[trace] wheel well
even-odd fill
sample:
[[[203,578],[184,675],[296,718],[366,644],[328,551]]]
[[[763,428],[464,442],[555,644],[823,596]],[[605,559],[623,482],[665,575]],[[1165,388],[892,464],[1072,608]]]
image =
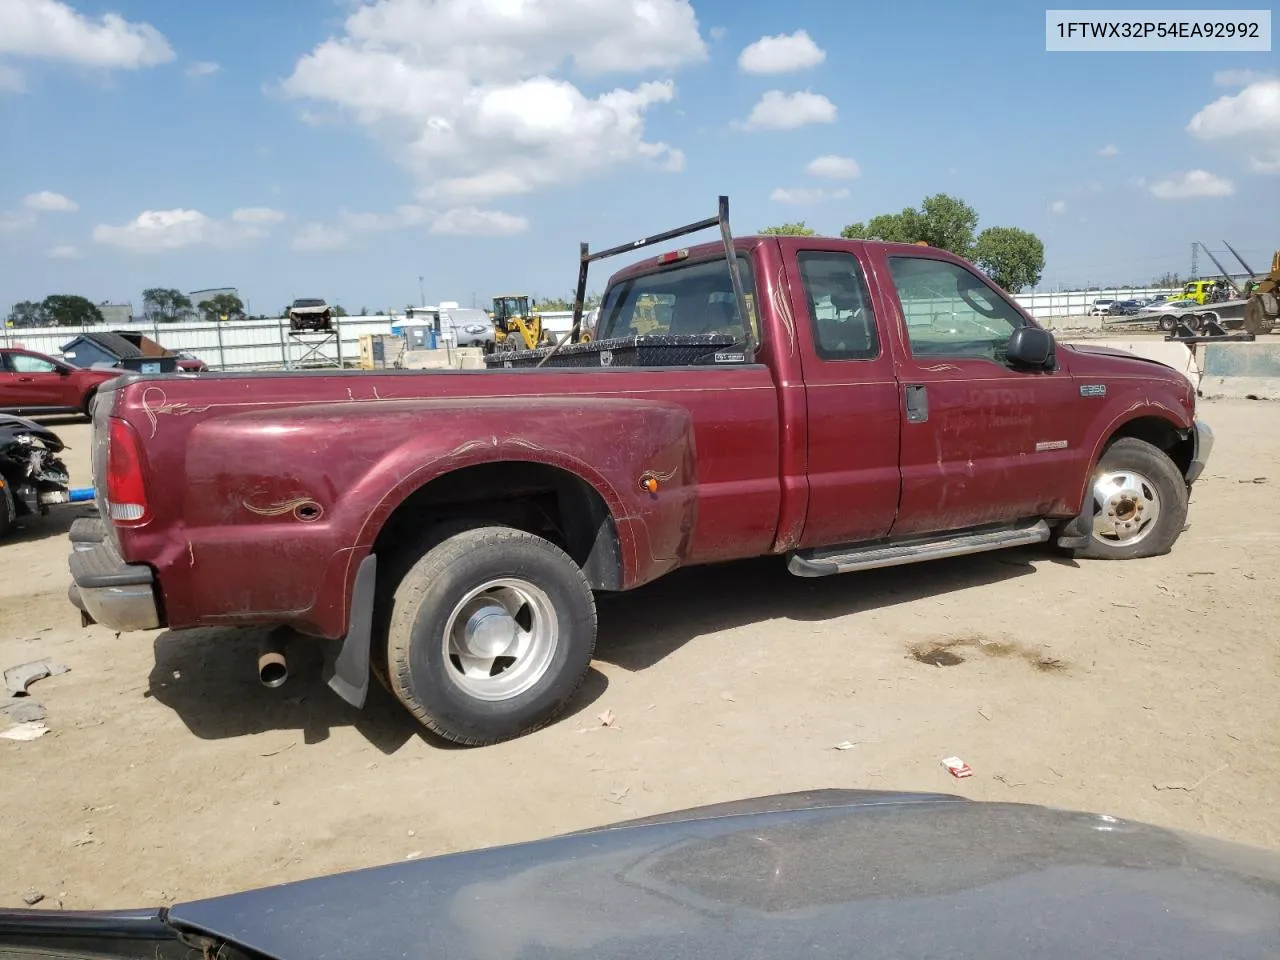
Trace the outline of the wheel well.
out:
[[[1190,467],[1194,451],[1194,439],[1190,431],[1179,428],[1169,421],[1160,417],[1150,416],[1133,419],[1120,426],[1108,439],[1105,449],[1121,438],[1130,437],[1144,441],[1165,452],[1173,461],[1181,473],[1185,476]]]
[[[622,585],[621,547],[617,530],[607,505],[592,485],[568,471],[543,464],[523,461],[502,461],[460,469],[436,478],[417,490],[395,509],[377,536],[373,548],[375,553],[391,553],[400,544],[417,539],[425,528],[451,519],[498,522],[542,536],[559,546],[579,565],[593,589],[620,590]]]

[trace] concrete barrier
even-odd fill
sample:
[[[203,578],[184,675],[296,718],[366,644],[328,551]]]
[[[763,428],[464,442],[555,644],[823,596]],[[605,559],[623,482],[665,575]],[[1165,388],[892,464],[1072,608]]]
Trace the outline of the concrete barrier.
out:
[[[1113,337],[1115,338],[1064,339],[1063,342],[1084,347],[1094,346],[1111,348],[1165,364],[1186,376],[1193,386],[1199,389],[1203,376],[1197,359],[1191,347],[1185,343],[1171,342],[1153,338],[1147,339]]]
[[[1260,399],[1280,400],[1280,337],[1276,342],[1264,341],[1247,342],[1207,343],[1200,344],[1200,364],[1202,371],[1200,386],[1201,395],[1208,398]]]

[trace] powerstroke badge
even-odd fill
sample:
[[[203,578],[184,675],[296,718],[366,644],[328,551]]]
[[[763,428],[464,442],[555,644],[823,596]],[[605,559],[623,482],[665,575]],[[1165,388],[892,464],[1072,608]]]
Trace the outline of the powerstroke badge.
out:
[[[1079,392],[1082,397],[1105,397],[1107,392],[1107,388],[1105,384],[1082,384],[1079,388]]]
[[[1035,448],[1036,452],[1041,452],[1064,449],[1068,447],[1068,441],[1064,440],[1046,441],[1037,442]]]

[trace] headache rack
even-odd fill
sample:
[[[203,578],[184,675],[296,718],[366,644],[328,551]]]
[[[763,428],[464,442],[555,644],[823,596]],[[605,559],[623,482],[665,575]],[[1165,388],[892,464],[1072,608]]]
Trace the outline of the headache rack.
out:
[[[571,330],[566,338],[553,346],[536,350],[493,353],[484,358],[487,365],[513,367],[540,367],[565,352],[565,366],[660,365],[664,359],[668,363],[688,363],[691,356],[711,356],[718,362],[753,362],[756,348],[747,300],[729,221],[728,196],[719,196],[717,216],[712,217],[593,253],[586,242],[580,243],[580,259]],[[624,338],[620,340],[581,343],[583,315],[589,266],[594,262],[711,228],[718,228],[725,252],[735,304],[746,338],[745,343],[731,336],[711,334],[696,337],[663,335]]]

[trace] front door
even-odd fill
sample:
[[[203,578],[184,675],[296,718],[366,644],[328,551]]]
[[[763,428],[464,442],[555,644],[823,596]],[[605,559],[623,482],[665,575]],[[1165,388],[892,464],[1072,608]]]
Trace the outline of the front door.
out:
[[[789,284],[791,314],[808,330],[795,338],[800,350],[808,415],[807,471],[809,486],[807,515],[799,547],[818,547],[878,539],[890,532],[898,507],[900,480],[898,461],[901,424],[892,349],[880,333],[884,321],[875,314],[862,263],[844,242],[813,239],[813,249],[800,249],[788,269],[794,271]]]
[[[878,251],[876,267],[883,290],[896,292],[901,347],[897,373],[900,387],[902,497],[893,535],[932,533],[1064,513],[1080,482],[1080,438],[1075,436],[1077,395],[1068,371],[1016,369],[1005,360],[1004,351],[1012,331],[1029,321],[1003,294],[971,268],[922,252],[918,254],[888,256]]]
[[[37,355],[14,351],[5,354],[5,369],[0,377],[6,382],[0,388],[0,406],[28,408],[54,408],[66,405],[63,399],[65,379],[53,362]]]

